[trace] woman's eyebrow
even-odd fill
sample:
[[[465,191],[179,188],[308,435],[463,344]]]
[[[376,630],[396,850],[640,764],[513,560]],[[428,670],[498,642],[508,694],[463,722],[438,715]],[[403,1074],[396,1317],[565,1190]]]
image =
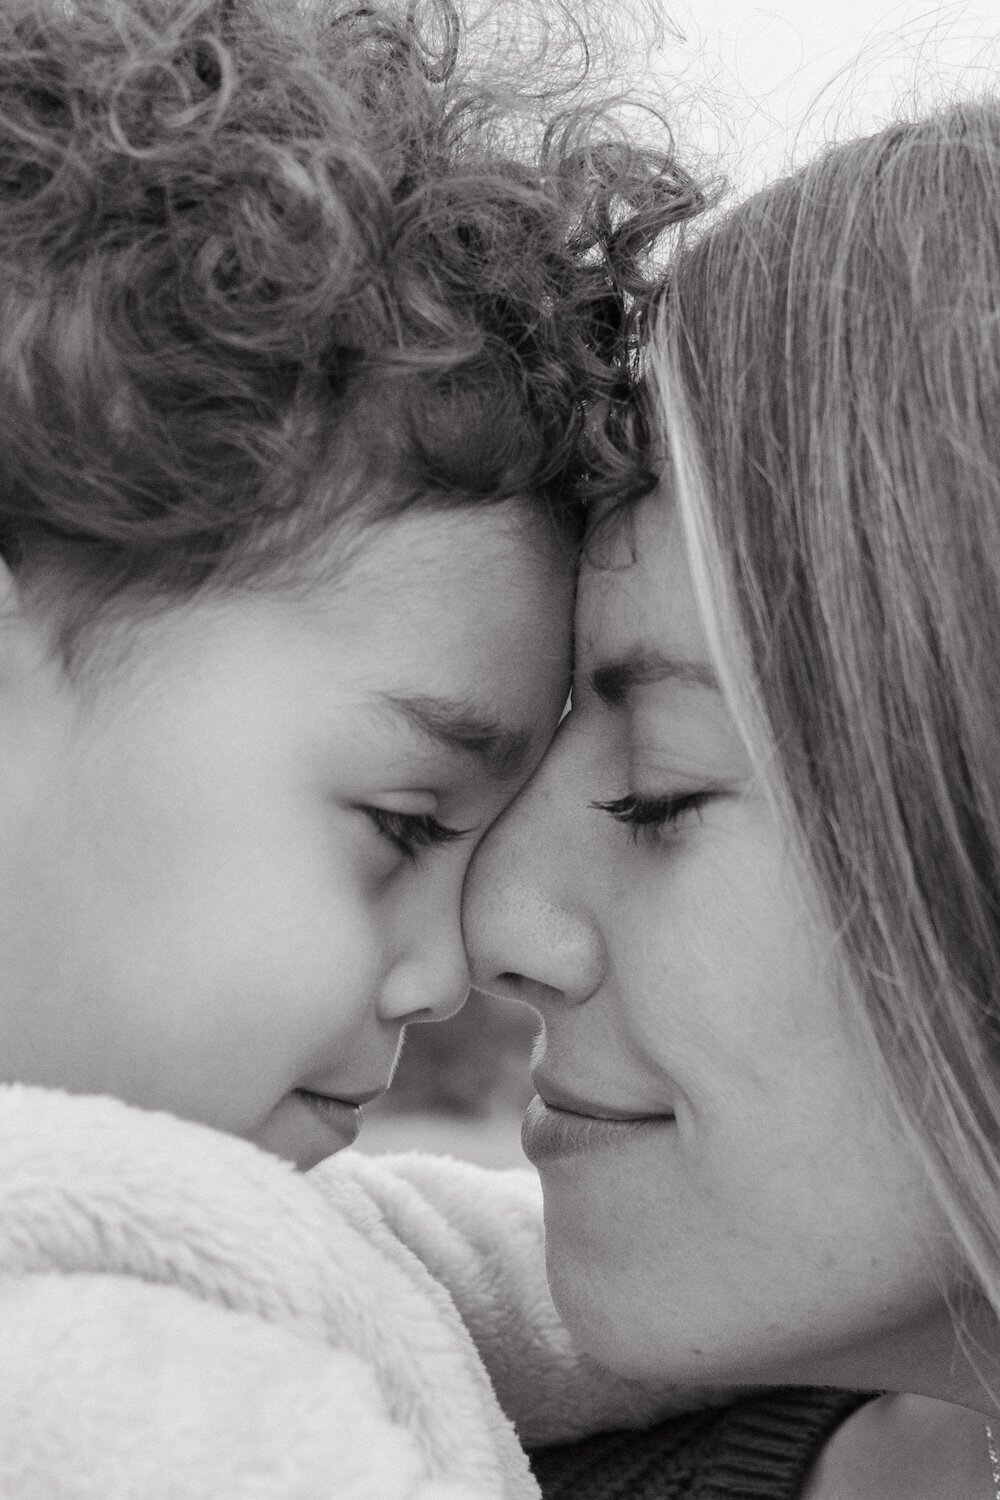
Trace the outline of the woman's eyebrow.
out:
[[[478,756],[498,780],[514,779],[523,771],[529,760],[533,739],[530,730],[513,728],[466,702],[445,697],[382,692],[377,695],[380,702],[402,717],[425,738],[431,740],[435,746]]]
[[[700,661],[674,657],[659,652],[641,650],[629,651],[623,656],[595,667],[589,675],[590,685],[597,696],[610,707],[620,707],[634,688],[665,681],[700,687],[710,691],[720,692],[717,676],[708,664]]]

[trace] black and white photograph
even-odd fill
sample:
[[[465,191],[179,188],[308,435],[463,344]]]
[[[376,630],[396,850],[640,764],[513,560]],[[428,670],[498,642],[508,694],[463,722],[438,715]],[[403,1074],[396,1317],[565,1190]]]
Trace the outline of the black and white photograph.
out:
[[[1000,1500],[1000,0],[0,0],[0,1500]]]

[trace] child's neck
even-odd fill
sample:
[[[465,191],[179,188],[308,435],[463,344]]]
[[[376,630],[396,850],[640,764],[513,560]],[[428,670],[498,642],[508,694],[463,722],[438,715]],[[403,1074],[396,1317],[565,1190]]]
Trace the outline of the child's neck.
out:
[[[996,1500],[986,1437],[986,1419],[977,1411],[914,1395],[888,1395],[864,1405],[841,1426],[825,1446],[802,1494],[802,1500]],[[996,1422],[993,1431],[1000,1431],[1000,1421]]]

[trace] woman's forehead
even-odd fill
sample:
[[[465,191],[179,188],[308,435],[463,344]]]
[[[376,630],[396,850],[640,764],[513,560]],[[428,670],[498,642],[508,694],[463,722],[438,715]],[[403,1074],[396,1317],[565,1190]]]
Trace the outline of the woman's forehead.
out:
[[[708,649],[693,589],[686,546],[677,510],[658,493],[621,518],[613,512],[597,524],[596,547],[588,550],[581,566],[578,588],[576,621],[577,647],[611,658],[639,658],[669,654],[684,660],[707,661]]]

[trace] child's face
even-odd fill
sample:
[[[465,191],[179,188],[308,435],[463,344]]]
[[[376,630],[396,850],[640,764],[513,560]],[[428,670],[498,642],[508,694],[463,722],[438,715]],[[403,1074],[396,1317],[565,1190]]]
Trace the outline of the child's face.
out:
[[[554,730],[567,692],[571,574],[547,528],[512,505],[487,510],[410,515],[372,532],[341,581],[298,600],[263,594],[232,596],[160,615],[142,628],[124,663],[94,687],[72,684],[42,649],[40,628],[16,612],[0,641],[0,1077],[81,1092],[105,1092],[246,1136],[306,1168],[352,1138],[355,1112],[340,1107],[325,1124],[299,1089],[354,1100],[387,1086],[405,1022],[444,1018],[462,1003],[469,983],[460,929],[460,893],[477,840],[532,771]],[[434,831],[434,820],[469,836],[408,852],[401,845]]]

